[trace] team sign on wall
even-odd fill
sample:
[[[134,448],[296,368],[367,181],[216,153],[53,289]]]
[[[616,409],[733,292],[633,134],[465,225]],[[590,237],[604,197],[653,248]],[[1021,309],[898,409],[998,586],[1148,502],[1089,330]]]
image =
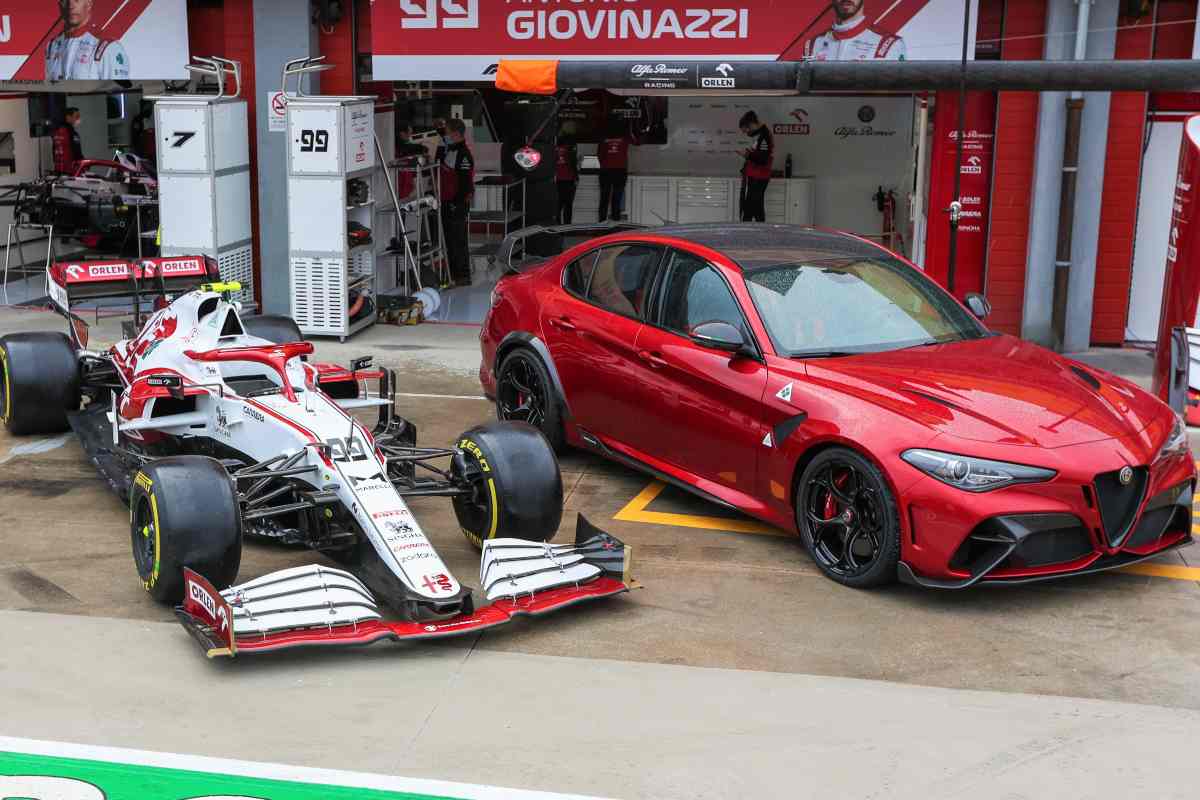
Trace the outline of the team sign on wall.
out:
[[[956,0],[747,0],[736,4],[725,0],[710,4],[695,0],[380,0],[372,4],[373,77],[377,80],[479,80],[493,74],[500,58],[558,59],[671,60],[779,60],[808,58],[846,60],[957,59],[960,55],[964,5]]]

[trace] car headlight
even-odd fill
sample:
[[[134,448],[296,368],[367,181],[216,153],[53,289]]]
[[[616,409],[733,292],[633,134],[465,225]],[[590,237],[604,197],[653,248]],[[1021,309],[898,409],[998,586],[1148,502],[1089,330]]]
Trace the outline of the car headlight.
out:
[[[1190,451],[1190,447],[1186,428],[1181,419],[1176,415],[1172,429],[1157,455],[1155,461],[1176,455],[1185,454]]]
[[[1012,484],[1048,481],[1057,474],[1054,470],[923,449],[910,449],[900,454],[903,460],[931,476],[947,484],[966,491],[979,492],[989,491]]]

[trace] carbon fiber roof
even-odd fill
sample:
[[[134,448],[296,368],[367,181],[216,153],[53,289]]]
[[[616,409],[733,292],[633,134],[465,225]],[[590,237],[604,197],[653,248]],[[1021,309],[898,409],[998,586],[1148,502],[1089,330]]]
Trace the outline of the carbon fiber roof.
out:
[[[744,269],[751,269],[783,263],[841,257],[877,258],[886,254],[879,247],[844,233],[796,226],[756,223],[670,225],[646,229],[645,234],[670,237],[697,244],[722,253]]]

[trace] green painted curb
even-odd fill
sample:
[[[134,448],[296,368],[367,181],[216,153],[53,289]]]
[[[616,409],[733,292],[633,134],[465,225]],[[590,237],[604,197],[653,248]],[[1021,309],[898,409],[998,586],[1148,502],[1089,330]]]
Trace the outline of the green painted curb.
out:
[[[110,762],[54,757],[0,751],[0,800],[181,800],[211,796],[250,798],[257,800],[429,800],[461,800],[445,796],[285,781]],[[41,776],[35,782],[21,779],[28,776]],[[43,778],[60,779],[52,783]]]

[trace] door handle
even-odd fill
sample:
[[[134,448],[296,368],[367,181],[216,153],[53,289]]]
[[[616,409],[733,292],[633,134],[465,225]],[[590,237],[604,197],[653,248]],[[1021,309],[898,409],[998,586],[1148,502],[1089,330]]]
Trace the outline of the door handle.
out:
[[[651,366],[652,368],[659,369],[669,366],[667,361],[658,354],[650,351],[642,350],[638,352],[639,358]]]
[[[567,331],[575,331],[577,328],[568,317],[553,317],[549,319],[549,324],[554,327]]]

